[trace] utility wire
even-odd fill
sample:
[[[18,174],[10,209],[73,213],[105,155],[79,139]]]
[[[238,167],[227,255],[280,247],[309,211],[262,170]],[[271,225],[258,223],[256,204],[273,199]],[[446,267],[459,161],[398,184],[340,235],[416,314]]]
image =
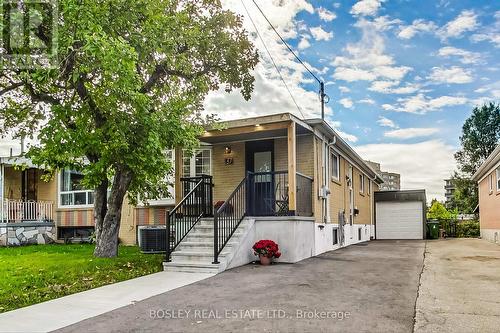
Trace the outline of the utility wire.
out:
[[[250,14],[247,8],[244,3],[244,0],[240,0],[251,22],[255,29],[257,34],[263,45],[275,68],[279,76],[290,96],[293,102],[297,108],[301,115],[304,120],[306,118],[305,117],[301,109],[297,103],[287,84],[282,75],[280,70],[270,52],[266,44]],[[284,44],[290,49],[286,43]],[[294,54],[297,59],[298,59],[296,55]]]
[[[288,44],[275,28],[269,20],[262,10],[258,5],[255,0],[252,0],[255,5],[270,26],[278,36],[282,42],[294,56],[297,60],[314,78],[317,82],[321,84],[322,81],[312,72],[309,68],[298,56]]]

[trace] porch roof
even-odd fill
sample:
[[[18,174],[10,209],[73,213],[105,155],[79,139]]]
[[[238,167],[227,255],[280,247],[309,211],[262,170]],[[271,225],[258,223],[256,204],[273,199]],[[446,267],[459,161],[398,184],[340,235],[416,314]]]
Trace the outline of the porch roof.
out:
[[[306,123],[289,113],[280,114],[258,117],[226,121],[222,122],[216,127],[210,128],[201,136],[200,141],[211,144],[230,142],[259,140],[271,138],[286,137],[288,125],[292,122],[296,122],[296,135],[311,134],[313,129]],[[222,125],[222,129],[216,128]]]
[[[0,157],[0,165],[9,166],[9,167],[14,166],[24,166],[30,168],[38,168],[30,159],[23,156],[10,156],[8,157]]]

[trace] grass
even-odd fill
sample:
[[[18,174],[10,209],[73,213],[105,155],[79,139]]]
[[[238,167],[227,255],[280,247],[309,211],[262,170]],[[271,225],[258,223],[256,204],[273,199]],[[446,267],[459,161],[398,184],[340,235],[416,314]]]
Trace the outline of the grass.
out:
[[[105,285],[161,271],[163,256],[159,254],[142,254],[136,246],[120,246],[118,258],[93,258],[94,245],[86,244],[76,244],[68,245],[57,244],[53,245],[39,245],[19,247],[6,247],[0,248],[0,313]]]

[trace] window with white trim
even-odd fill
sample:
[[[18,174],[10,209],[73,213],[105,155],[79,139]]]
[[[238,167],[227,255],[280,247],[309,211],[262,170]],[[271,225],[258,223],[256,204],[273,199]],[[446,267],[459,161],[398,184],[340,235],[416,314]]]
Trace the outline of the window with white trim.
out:
[[[372,191],[372,184],[371,180],[368,180],[368,194],[370,195]]]
[[[488,176],[488,185],[489,193],[491,194],[493,191],[493,173]]]
[[[94,191],[83,186],[82,181],[84,177],[82,173],[76,171],[70,170],[64,170],[60,173],[59,196],[59,200],[60,206],[65,207],[82,207],[89,206],[93,205],[94,201]]]
[[[499,166],[496,170],[496,179],[497,187],[497,191],[500,191],[500,168]]]
[[[364,193],[365,191],[365,178],[363,174],[360,174],[359,177],[360,184],[360,188],[359,189],[360,193]]]
[[[339,181],[340,179],[340,158],[338,154],[332,151],[331,152],[331,176],[333,180]]]
[[[212,150],[209,148],[201,148],[195,150],[192,156],[190,156],[184,151],[183,158],[183,177],[194,177],[199,176],[203,174],[210,175],[211,173],[211,158]]]

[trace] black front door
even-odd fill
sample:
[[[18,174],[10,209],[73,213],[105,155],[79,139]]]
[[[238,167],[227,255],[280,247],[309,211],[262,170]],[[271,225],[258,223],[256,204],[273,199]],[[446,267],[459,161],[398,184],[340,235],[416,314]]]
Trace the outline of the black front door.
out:
[[[246,142],[246,169],[249,173],[248,192],[247,196],[248,200],[247,206],[249,216],[268,216],[273,214],[275,205],[274,200],[275,197],[273,181],[274,163],[274,140],[262,140],[260,141]]]

